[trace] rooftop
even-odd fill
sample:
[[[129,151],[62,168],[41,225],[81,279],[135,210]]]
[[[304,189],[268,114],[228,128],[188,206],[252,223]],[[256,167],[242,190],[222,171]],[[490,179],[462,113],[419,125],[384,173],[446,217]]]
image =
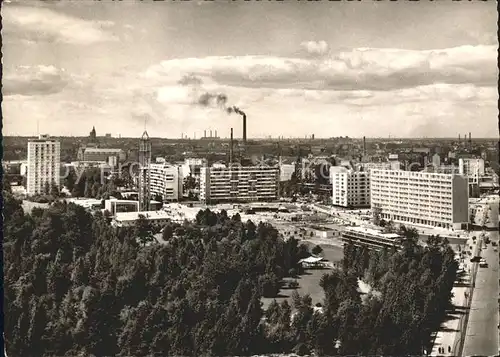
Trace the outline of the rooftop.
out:
[[[355,232],[367,234],[380,237],[391,239],[399,238],[401,236],[400,235],[393,233],[384,233],[378,230],[372,228],[362,227],[346,227],[345,230]]]
[[[114,148],[91,148],[87,147],[86,149],[85,147],[85,152],[119,152],[123,151],[122,149]]]
[[[150,219],[170,219],[172,218],[172,214],[168,212],[164,211],[144,211],[140,212],[117,212],[116,215],[115,220],[118,221],[135,221],[139,219],[139,215],[143,215],[145,218]]]

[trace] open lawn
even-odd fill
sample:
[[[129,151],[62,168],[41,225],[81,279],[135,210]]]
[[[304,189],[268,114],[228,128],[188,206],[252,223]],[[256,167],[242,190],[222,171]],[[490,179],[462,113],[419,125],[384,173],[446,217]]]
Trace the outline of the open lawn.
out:
[[[331,271],[331,269],[322,269],[318,270],[306,270],[305,275],[300,276],[297,280],[299,284],[299,288],[295,290],[301,295],[309,294],[312,299],[313,305],[319,302],[322,303],[324,297],[324,293],[322,289],[319,285],[319,281],[323,275]],[[341,247],[329,245],[320,245],[323,249],[322,257],[332,262],[339,262],[343,257],[343,248]],[[276,299],[279,304],[284,300],[288,300],[291,304],[291,296],[294,289],[285,289],[280,290],[279,296]],[[263,309],[267,309],[267,308],[274,298],[262,298],[263,305]],[[303,242],[308,245],[310,249],[315,245],[308,242]],[[286,279],[288,282],[294,279]]]

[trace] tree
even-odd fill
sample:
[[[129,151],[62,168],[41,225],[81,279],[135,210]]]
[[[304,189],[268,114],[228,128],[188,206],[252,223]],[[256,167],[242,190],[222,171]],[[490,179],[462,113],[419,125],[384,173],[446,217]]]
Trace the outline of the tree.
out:
[[[164,226],[162,234],[162,238],[165,242],[166,241],[170,240],[173,236],[174,229],[172,224],[168,224]]]
[[[135,224],[135,234],[138,238],[140,243],[144,246],[148,243],[149,243],[155,240],[154,239],[152,232],[152,227],[149,220],[143,215],[139,215],[138,219]]]
[[[314,255],[318,255],[322,253],[323,251],[322,247],[319,245],[315,245],[311,251],[312,254]]]
[[[381,217],[382,211],[381,207],[377,205],[374,205],[372,208],[372,221],[374,225],[379,226],[380,226],[381,221]]]
[[[59,198],[60,196],[60,191],[58,185],[53,181],[52,180],[50,194],[53,198]]]
[[[51,187],[49,182],[47,180],[44,184],[44,191],[43,191],[45,195],[49,195],[51,190]]]

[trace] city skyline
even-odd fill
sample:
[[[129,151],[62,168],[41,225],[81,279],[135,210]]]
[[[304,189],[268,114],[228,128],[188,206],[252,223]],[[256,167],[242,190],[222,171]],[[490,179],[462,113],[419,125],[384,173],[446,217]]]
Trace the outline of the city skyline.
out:
[[[143,130],[145,118],[150,136],[178,138],[182,132],[191,137],[195,131],[201,138],[204,128],[217,130],[220,137],[228,137],[231,126],[235,131],[235,138],[241,137],[241,116],[227,114],[222,106],[236,105],[248,114],[248,137],[302,137],[313,134],[317,137],[456,137],[455,133],[473,133],[473,137],[498,137],[496,13],[495,2],[427,2],[409,3],[294,2],[250,3],[218,1],[180,2],[30,2],[10,1],[2,6],[4,49],[4,135],[36,135],[38,121],[41,131],[56,136],[85,136],[94,124],[99,132],[137,138]]]

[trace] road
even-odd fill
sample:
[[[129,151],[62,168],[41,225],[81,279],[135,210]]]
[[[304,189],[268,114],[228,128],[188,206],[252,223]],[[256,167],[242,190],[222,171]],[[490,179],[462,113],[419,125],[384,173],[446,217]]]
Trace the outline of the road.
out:
[[[499,321],[498,300],[499,289],[498,276],[498,264],[499,266],[498,252],[496,252],[490,243],[487,248],[482,250],[481,256],[485,258],[489,266],[486,268],[478,268],[475,287],[473,294],[462,355],[467,356],[478,355],[489,356],[498,354],[499,350],[499,340],[498,325]],[[489,232],[491,241],[499,242],[498,232]]]

